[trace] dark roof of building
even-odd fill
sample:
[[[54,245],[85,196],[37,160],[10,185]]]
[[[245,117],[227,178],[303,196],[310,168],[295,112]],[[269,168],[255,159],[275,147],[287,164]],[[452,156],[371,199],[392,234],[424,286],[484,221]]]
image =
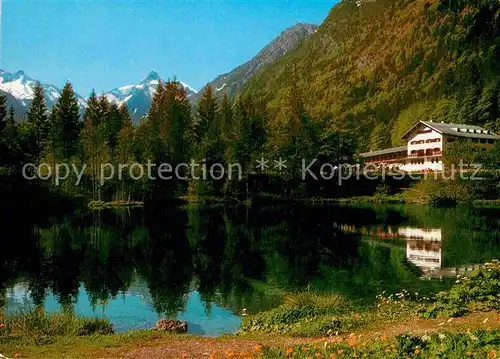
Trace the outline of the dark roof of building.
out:
[[[420,121],[408,130],[402,137],[404,139],[414,128],[420,124],[423,124],[428,127],[431,128],[440,133],[452,136],[470,138],[496,139],[500,139],[500,136],[497,135],[479,126],[472,125],[458,124],[440,122],[424,121]]]
[[[407,146],[399,146],[401,147],[397,147],[380,150],[367,152],[363,153],[360,154],[361,157],[370,157],[374,156],[383,155],[401,152],[406,152],[407,150]]]

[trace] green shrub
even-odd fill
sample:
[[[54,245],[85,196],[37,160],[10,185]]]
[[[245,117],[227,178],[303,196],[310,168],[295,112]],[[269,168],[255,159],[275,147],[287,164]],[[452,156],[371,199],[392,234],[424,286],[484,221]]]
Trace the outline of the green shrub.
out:
[[[284,297],[283,304],[276,308],[250,316],[244,317],[241,327],[241,331],[246,332],[258,331],[308,336],[325,334],[332,332],[340,331],[355,327],[358,321],[352,320],[352,313],[353,308],[349,300],[342,296],[337,294],[321,294],[309,292],[290,294]]]
[[[458,277],[457,281],[449,291],[439,293],[434,297],[430,299],[433,301],[420,312],[423,317],[435,317],[439,316],[454,317],[461,316],[468,312],[479,311],[485,311],[493,309],[500,309],[500,264],[496,261],[486,264],[475,270],[468,277]]]
[[[112,326],[107,320],[100,318],[83,318],[70,314],[63,313],[49,314],[40,308],[29,312],[9,315],[2,318],[2,322],[3,326],[0,330],[0,338],[9,336],[22,337],[40,344],[50,343],[55,336],[82,336],[98,334],[113,334],[113,330]]]

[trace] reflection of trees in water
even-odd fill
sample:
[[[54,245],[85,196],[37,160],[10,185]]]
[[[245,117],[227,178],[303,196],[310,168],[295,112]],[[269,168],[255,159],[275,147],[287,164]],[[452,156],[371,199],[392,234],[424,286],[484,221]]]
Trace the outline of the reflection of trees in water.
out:
[[[357,235],[343,233],[336,223],[358,226],[376,225],[391,228],[398,225],[435,226],[435,221],[430,212],[417,211],[417,216],[409,210],[385,209],[381,215],[372,209],[349,209],[334,207],[215,207],[189,206],[185,209],[163,208],[95,212],[81,211],[60,220],[40,220],[22,216],[22,226],[16,225],[20,218],[8,218],[0,223],[7,237],[11,239],[0,254],[0,293],[20,279],[28,281],[32,298],[37,305],[42,303],[48,290],[53,291],[63,306],[71,311],[81,284],[85,287],[93,305],[98,305],[128,289],[137,276],[147,283],[153,305],[159,313],[173,314],[184,307],[187,294],[194,288],[198,289],[208,311],[212,302],[238,310],[245,308],[254,311],[275,305],[280,291],[302,289],[308,286],[319,290],[336,291],[358,298],[375,295],[384,288],[415,286],[420,273],[406,263],[405,248],[384,246],[360,240]],[[479,237],[458,238],[458,230],[452,230],[452,224],[461,223],[447,213],[433,212],[440,216],[446,238],[470,253],[479,250],[493,251],[491,246],[498,238],[479,241]],[[469,219],[464,212],[456,212],[465,221],[470,221],[469,231],[474,232],[480,226],[486,223],[484,219]],[[435,250],[431,242],[410,244],[428,250]],[[447,254],[457,250],[450,246]]]
[[[2,271],[1,283],[5,287],[23,278],[28,280],[32,298],[37,305],[41,304],[48,291],[53,292],[65,308],[72,309],[82,282],[93,305],[98,305],[128,289],[136,273],[147,283],[155,309],[161,313],[172,314],[183,308],[186,297],[194,283],[205,303],[216,302],[234,309],[251,306],[264,290],[258,283],[274,283],[281,288],[294,288],[309,281],[323,263],[342,262],[347,254],[345,245],[339,250],[339,236],[328,221],[324,221],[310,210],[297,208],[265,210],[259,209],[190,207],[186,210],[158,208],[145,213],[139,210],[80,212],[39,229],[35,225],[24,222],[23,229],[16,233],[19,246],[11,247],[2,263],[10,271]],[[351,249],[355,250],[357,242],[350,242]],[[260,305],[267,306],[266,300],[261,298]]]

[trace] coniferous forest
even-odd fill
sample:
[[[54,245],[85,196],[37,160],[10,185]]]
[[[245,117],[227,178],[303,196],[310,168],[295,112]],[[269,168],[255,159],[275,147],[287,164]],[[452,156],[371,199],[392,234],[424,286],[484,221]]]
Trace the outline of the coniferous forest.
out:
[[[343,1],[333,8],[314,36],[307,39],[301,47],[285,56],[278,62],[264,69],[251,78],[243,92],[253,95],[256,100],[265,102],[271,112],[278,112],[287,89],[293,84],[306,94],[305,107],[312,116],[320,118],[327,117],[331,125],[357,133],[361,150],[375,150],[404,144],[400,137],[415,123],[421,120],[429,120],[479,125],[498,133],[500,129],[499,75],[500,71],[500,5],[498,1],[484,0],[379,0],[375,1]]]
[[[25,120],[15,121],[14,109],[5,107],[6,99],[0,96],[0,142],[4,156],[0,159],[2,186],[7,190],[17,188],[23,191],[25,186],[42,188],[61,195],[80,196],[99,201],[160,201],[187,196],[249,197],[251,191],[258,191],[265,185],[279,195],[288,195],[300,190],[299,178],[300,158],[351,158],[355,151],[355,139],[348,134],[328,131],[326,125],[311,119],[303,107],[303,100],[295,87],[291,89],[280,115],[285,124],[276,131],[269,127],[267,110],[248,95],[231,100],[227,96],[217,101],[211,87],[206,88],[197,106],[192,108],[182,87],[177,81],[159,82],[150,110],[137,127],[133,125],[128,108],[110,103],[105,96],[91,95],[84,113],[79,113],[77,99],[69,82],[64,86],[60,99],[50,111],[44,102],[42,85],[37,86],[34,99],[30,105]],[[148,163],[158,166],[163,163],[171,165],[188,164],[192,161],[199,164],[192,174],[185,166],[170,179],[149,177],[145,172]],[[287,159],[294,170],[283,174],[256,168],[257,160],[263,156],[271,160],[279,156]],[[228,168],[230,164],[240,164],[242,176],[219,173],[206,177],[199,177],[216,163]],[[58,165],[60,169],[60,180],[54,174]],[[78,178],[79,170],[84,170],[82,178]],[[116,171],[121,166],[121,175]]]
[[[24,185],[65,195],[82,195],[92,200],[105,201],[160,201],[187,196],[211,196],[244,201],[265,194],[275,199],[322,196],[372,195],[379,182],[371,181],[341,188],[332,182],[301,180],[302,160],[318,159],[313,169],[317,173],[323,163],[354,163],[355,153],[402,145],[401,135],[419,119],[479,125],[498,133],[500,129],[500,6],[497,1],[483,0],[464,1],[458,0],[375,1],[344,1],[335,6],[320,27],[296,49],[254,75],[237,96],[220,98],[210,86],[206,87],[196,103],[191,103],[179,81],[167,81],[159,84],[149,112],[137,126],[133,125],[128,109],[109,102],[105,96],[91,95],[84,113],[80,112],[71,84],[67,83],[56,105],[50,111],[44,103],[42,86],[38,87],[24,119],[16,123],[14,110],[6,107],[4,98],[0,99],[1,184],[3,188],[16,188],[26,194]],[[205,181],[192,180],[206,170],[199,165],[193,173],[185,166],[176,180],[148,179],[138,165],[169,163],[172,167],[193,161],[208,168],[220,163],[227,171],[218,178]],[[25,182],[22,178],[22,169],[25,163],[50,164],[66,163],[84,171],[81,179],[73,172],[60,184],[55,178]],[[479,190],[481,198],[497,198],[496,178]],[[496,148],[482,160],[489,169],[497,170]],[[240,178],[229,178],[227,168],[232,164],[239,164],[243,170]],[[275,170],[274,160],[286,159],[286,171]],[[268,159],[267,168],[256,168],[261,158]],[[121,179],[116,172],[120,165],[127,166]],[[402,182],[395,187],[408,186]]]

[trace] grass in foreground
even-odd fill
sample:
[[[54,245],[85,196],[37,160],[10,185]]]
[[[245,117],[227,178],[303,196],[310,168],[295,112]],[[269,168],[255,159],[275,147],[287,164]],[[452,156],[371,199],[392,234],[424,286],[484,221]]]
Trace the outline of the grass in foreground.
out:
[[[100,334],[95,334],[84,336],[64,335],[52,336],[49,341],[42,343],[35,343],[29,340],[24,336],[20,336],[4,338],[0,337],[0,353],[9,358],[66,358],[70,357],[87,358],[110,357],[119,357],[122,353],[135,350],[145,345],[152,346],[158,340],[168,337],[173,337],[175,336],[155,331],[134,331],[129,333],[108,335]]]

